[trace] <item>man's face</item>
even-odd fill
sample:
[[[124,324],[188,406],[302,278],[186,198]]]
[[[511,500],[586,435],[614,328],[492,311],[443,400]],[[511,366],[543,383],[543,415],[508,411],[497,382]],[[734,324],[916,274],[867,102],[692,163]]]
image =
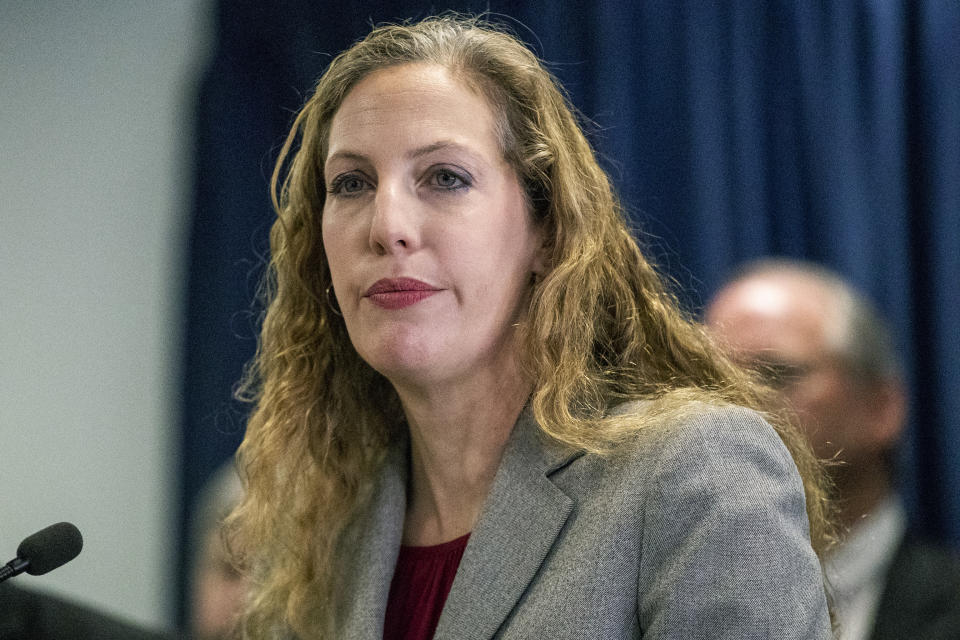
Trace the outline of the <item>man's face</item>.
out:
[[[785,405],[795,412],[817,455],[822,458],[838,457],[851,464],[870,451],[869,433],[871,429],[867,392],[853,377],[831,346],[831,332],[837,329],[835,309],[829,295],[819,283],[792,274],[758,276],[732,284],[718,294],[707,310],[706,322],[711,331],[732,349],[733,357],[742,364],[758,370],[779,390]]]

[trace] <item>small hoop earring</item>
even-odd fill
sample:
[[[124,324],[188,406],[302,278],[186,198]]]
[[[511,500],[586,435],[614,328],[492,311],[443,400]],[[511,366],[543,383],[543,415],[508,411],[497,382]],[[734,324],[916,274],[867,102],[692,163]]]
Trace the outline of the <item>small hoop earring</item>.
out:
[[[336,316],[342,317],[342,313],[336,300],[335,294],[331,296],[332,289],[332,285],[328,285],[328,286],[325,290],[325,294],[327,305]]]

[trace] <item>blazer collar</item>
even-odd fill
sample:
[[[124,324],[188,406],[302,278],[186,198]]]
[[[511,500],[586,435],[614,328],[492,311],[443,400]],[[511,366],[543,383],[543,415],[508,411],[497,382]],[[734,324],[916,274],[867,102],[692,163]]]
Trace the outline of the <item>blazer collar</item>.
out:
[[[374,493],[369,504],[345,534],[346,557],[342,558],[344,570],[342,583],[347,595],[342,599],[344,610],[338,612],[343,623],[340,638],[380,640],[383,636],[383,627],[390,586],[401,543],[406,504],[406,491],[408,471],[408,453],[405,438],[387,456],[375,485]]]
[[[583,454],[546,440],[527,407],[521,414],[510,436],[490,492],[469,540],[434,636],[435,640],[473,640],[493,637],[522,595],[544,560],[572,510],[573,501],[550,481],[549,475]],[[409,460],[406,446],[397,446],[386,459],[371,503],[348,534],[357,540],[346,563],[348,575],[344,576],[350,595],[345,601],[343,637],[381,639],[389,590],[402,538]]]
[[[572,510],[573,501],[549,479],[549,475],[581,454],[546,440],[528,409],[524,409],[512,432],[486,502],[469,540],[434,636],[435,640],[475,640],[492,638],[519,600],[543,562]]]

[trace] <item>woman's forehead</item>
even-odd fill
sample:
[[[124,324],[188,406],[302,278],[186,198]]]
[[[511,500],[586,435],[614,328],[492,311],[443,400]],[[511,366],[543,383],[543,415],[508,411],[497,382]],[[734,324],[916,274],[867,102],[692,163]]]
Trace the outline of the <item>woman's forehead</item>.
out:
[[[343,154],[367,153],[371,150],[386,151],[384,147],[388,142],[404,148],[434,146],[442,143],[467,147],[491,147],[499,151],[494,122],[495,115],[486,98],[465,81],[457,78],[443,66],[425,63],[412,63],[377,70],[359,81],[347,95],[331,121],[327,144],[328,158]]]

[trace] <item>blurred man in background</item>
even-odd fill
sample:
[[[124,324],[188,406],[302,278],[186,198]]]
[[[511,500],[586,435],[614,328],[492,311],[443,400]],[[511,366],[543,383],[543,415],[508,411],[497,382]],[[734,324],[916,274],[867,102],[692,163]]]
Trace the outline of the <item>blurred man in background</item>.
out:
[[[222,525],[225,518],[241,500],[243,493],[241,482],[231,461],[223,466],[208,480],[200,494],[192,519],[191,539],[192,543],[192,563],[189,630],[192,640],[228,640],[239,637],[237,623],[247,591],[247,581],[233,565],[222,535]]]
[[[765,260],[750,265],[718,292],[704,314],[707,325],[741,363],[760,372],[779,390],[785,407],[794,413],[819,457],[839,461],[829,469],[836,488],[841,541],[824,566],[833,590],[843,640],[882,639],[960,638],[960,560],[950,552],[923,542],[909,532],[904,509],[895,487],[894,452],[906,421],[908,401],[901,367],[888,329],[870,304],[837,275],[816,265],[782,260]]]

